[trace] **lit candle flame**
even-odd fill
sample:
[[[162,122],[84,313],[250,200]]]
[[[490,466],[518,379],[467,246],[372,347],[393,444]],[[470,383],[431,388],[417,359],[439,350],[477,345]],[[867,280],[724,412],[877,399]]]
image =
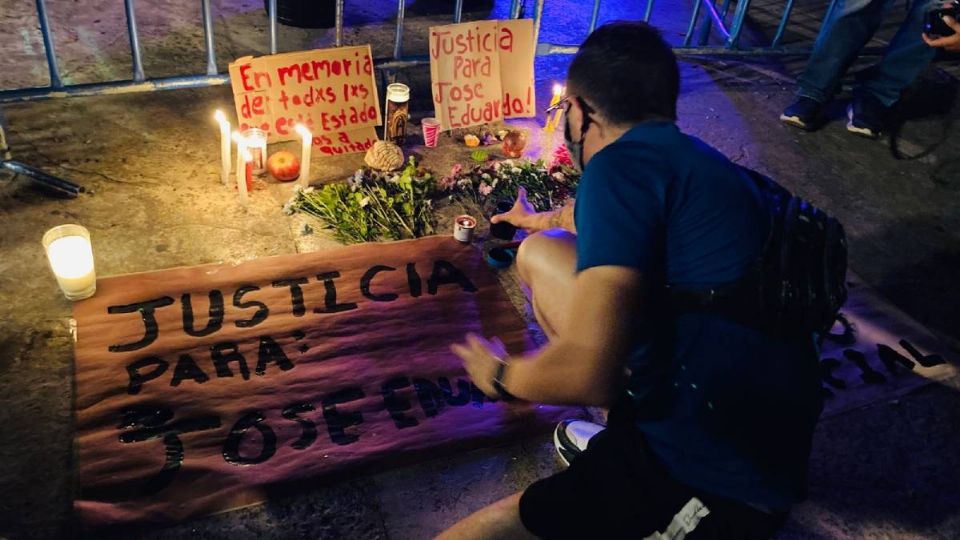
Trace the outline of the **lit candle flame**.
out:
[[[553,92],[554,96],[560,96],[563,94],[564,88],[562,85],[558,84],[554,84],[553,88]]]
[[[221,124],[227,123],[227,119],[225,114],[224,114],[222,110],[217,109],[215,112],[214,117],[217,122]]]
[[[245,138],[243,137],[239,131],[234,131],[231,136],[232,140],[238,144],[244,144],[245,142]]]
[[[307,139],[312,139],[312,134],[309,129],[302,124],[299,123],[295,125],[295,131],[300,134],[302,138]]]

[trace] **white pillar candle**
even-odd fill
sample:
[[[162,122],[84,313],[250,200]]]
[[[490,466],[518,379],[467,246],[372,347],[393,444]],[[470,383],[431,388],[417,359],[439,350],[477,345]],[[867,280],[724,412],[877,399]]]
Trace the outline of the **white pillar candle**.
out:
[[[300,176],[297,183],[304,188],[308,187],[310,183],[311,156],[313,136],[311,132],[303,124],[296,124],[295,129],[302,139],[301,165]]]
[[[221,180],[224,185],[229,184],[231,148],[231,126],[224,113],[219,109],[215,111],[214,119],[219,123],[220,130],[221,152]]]
[[[232,132],[232,139],[237,145],[235,172],[237,185],[239,190],[239,180],[245,173],[243,154],[246,148],[246,142],[243,136],[237,131]]]
[[[50,266],[64,295],[70,300],[80,300],[92,296],[96,290],[96,280],[94,262],[89,233],[83,226],[73,224],[69,224],[52,228],[45,233],[42,240]]]

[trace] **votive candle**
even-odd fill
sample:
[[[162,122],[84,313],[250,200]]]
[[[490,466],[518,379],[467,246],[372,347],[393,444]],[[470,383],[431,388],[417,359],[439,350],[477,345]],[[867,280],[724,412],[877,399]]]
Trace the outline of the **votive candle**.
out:
[[[59,286],[66,298],[73,301],[85,299],[93,295],[96,291],[96,279],[94,262],[89,232],[86,228],[75,224],[68,224],[55,227],[47,231],[42,238],[42,244],[44,248],[51,268],[57,280]]]

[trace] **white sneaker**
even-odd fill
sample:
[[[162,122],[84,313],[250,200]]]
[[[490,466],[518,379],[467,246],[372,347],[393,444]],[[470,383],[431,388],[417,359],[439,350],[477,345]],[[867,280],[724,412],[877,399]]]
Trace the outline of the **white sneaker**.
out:
[[[576,419],[567,419],[558,424],[554,433],[554,442],[560,458],[568,467],[576,456],[585,451],[591,438],[598,433],[606,428],[606,426]]]

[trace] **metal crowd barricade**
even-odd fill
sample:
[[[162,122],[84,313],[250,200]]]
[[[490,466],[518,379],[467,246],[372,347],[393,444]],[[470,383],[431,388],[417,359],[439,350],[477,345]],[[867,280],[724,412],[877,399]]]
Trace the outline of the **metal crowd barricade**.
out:
[[[50,81],[47,87],[0,90],[0,104],[72,96],[84,96],[221,85],[229,82],[229,76],[219,70],[216,60],[210,0],[201,0],[201,11],[207,66],[204,74],[149,79],[144,72],[136,19],[135,0],[124,0],[132,63],[132,79],[88,84],[63,84],[47,14],[46,0],[35,0],[37,15],[44,45]],[[736,55],[740,56],[803,55],[810,53],[809,47],[783,47],[781,42],[796,0],[786,0],[778,28],[770,44],[766,46],[740,47],[740,41],[751,0],[737,0],[732,18],[727,22],[732,0],[697,0],[693,0],[692,11],[682,45],[674,50],[680,55]],[[428,63],[427,55],[404,55],[405,0],[397,0],[396,30],[392,57],[375,61],[375,66],[383,75],[382,80],[394,80],[397,70]],[[576,53],[577,45],[541,43],[539,37],[545,0],[536,0],[532,8],[537,56]],[[268,0],[269,48],[271,54],[277,54],[277,0]],[[342,46],[345,0],[335,0],[335,45]],[[520,18],[526,11],[526,0],[512,0],[509,14],[511,18]],[[589,27],[591,32],[597,27],[602,0],[594,0]],[[463,0],[454,0],[453,23],[462,21]],[[646,0],[643,20],[649,22],[653,13],[654,0]],[[723,37],[724,45],[707,45],[712,31]],[[827,15],[835,8],[837,0],[831,0]],[[693,43],[698,23],[697,44]]]

